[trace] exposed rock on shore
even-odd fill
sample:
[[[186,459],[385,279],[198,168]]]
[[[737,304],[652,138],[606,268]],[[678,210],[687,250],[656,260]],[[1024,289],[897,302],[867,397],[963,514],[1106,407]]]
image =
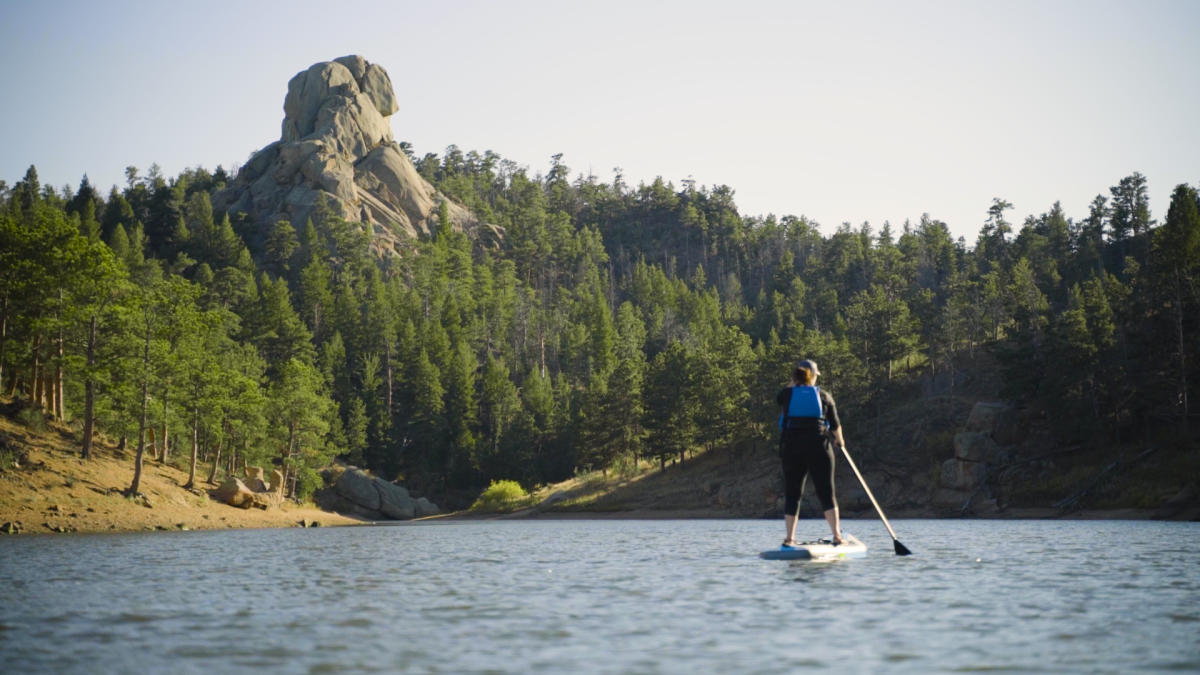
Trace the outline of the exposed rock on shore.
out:
[[[1015,410],[1009,404],[997,402],[978,402],[973,407],[963,430],[954,435],[954,457],[945,461],[942,465],[938,489],[933,498],[934,506],[966,512],[970,507],[979,515],[993,514],[998,510],[997,502],[988,490],[987,482],[990,470],[1006,462],[1010,454],[1000,442],[1011,443],[1017,435]]]
[[[318,491],[315,497],[318,504],[323,508],[345,514],[377,520],[381,519],[406,520],[439,514],[440,508],[425,498],[413,498],[406,488],[373,476],[358,468],[349,467],[332,481],[331,487]]]

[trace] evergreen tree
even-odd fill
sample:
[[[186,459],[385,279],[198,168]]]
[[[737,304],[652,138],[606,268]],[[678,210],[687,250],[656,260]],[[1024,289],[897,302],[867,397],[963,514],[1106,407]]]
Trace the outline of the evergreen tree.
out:
[[[686,451],[694,446],[697,433],[695,423],[697,406],[695,396],[695,379],[697,375],[692,357],[681,342],[671,342],[650,364],[646,382],[644,427],[647,434],[646,442],[651,455],[659,459],[661,468],[665,470],[667,459],[676,455],[683,461]]]
[[[332,454],[323,441],[329,429],[332,404],[324,392],[322,378],[313,366],[295,357],[290,357],[278,367],[278,376],[273,378],[268,399],[270,403],[270,418],[278,444],[277,457],[282,458],[285,469],[285,485],[290,496],[308,496],[320,480],[315,471],[330,461]]]
[[[1190,411],[1190,388],[1195,380],[1188,373],[1197,369],[1196,365],[1200,351],[1189,337],[1195,335],[1198,328],[1197,317],[1200,313],[1200,288],[1196,285],[1200,274],[1200,199],[1195,188],[1182,184],[1174,189],[1164,226],[1155,233],[1154,248],[1155,268],[1164,314],[1169,315],[1170,332],[1175,349],[1175,363],[1173,369],[1177,375],[1178,416],[1185,429]]]
[[[264,255],[266,270],[277,277],[286,278],[289,273],[291,260],[300,245],[295,230],[287,220],[279,220],[272,226],[265,242]]]

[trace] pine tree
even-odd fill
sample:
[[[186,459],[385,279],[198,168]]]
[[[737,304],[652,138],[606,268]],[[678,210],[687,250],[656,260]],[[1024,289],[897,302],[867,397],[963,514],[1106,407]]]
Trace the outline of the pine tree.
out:
[[[696,374],[691,356],[682,342],[671,342],[650,364],[646,382],[644,427],[647,434],[646,442],[650,455],[659,458],[661,468],[665,470],[667,459],[676,455],[683,461],[686,451],[694,446],[697,431],[695,423],[697,409],[694,386]]]
[[[517,390],[512,382],[509,370],[503,361],[490,356],[485,361],[480,384],[479,409],[480,442],[477,446],[476,457],[473,462],[485,476],[496,477],[519,478],[517,463],[507,456],[506,450],[510,448],[507,437],[520,411],[521,403]]]
[[[1176,360],[1178,411],[1182,427],[1186,429],[1190,409],[1189,370],[1195,370],[1200,351],[1189,338],[1198,328],[1196,318],[1200,311],[1200,289],[1196,286],[1200,274],[1200,199],[1195,188],[1182,184],[1174,189],[1164,226],[1155,233],[1154,245],[1156,280],[1171,324]]]

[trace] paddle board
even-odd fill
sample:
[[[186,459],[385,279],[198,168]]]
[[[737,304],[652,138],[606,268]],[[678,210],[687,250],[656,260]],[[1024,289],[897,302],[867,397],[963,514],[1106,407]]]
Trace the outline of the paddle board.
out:
[[[832,544],[829,538],[813,541],[798,543],[791,547],[781,547],[760,553],[761,558],[771,560],[799,560],[828,561],[844,559],[865,557],[867,549],[865,544],[852,535],[844,534],[844,543],[836,546]]]

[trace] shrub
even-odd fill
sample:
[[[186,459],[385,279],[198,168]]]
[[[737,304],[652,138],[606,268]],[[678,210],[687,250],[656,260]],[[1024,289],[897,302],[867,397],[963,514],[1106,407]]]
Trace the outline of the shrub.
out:
[[[319,471],[310,467],[304,466],[297,469],[296,495],[297,501],[302,501],[310,499],[314,492],[324,486],[324,479]]]
[[[40,408],[26,407],[21,409],[17,416],[17,420],[26,427],[36,432],[45,432],[47,428],[46,416]]]
[[[498,480],[491,483],[471,506],[470,511],[499,512],[515,510],[529,504],[530,498],[520,484],[512,480]]]

